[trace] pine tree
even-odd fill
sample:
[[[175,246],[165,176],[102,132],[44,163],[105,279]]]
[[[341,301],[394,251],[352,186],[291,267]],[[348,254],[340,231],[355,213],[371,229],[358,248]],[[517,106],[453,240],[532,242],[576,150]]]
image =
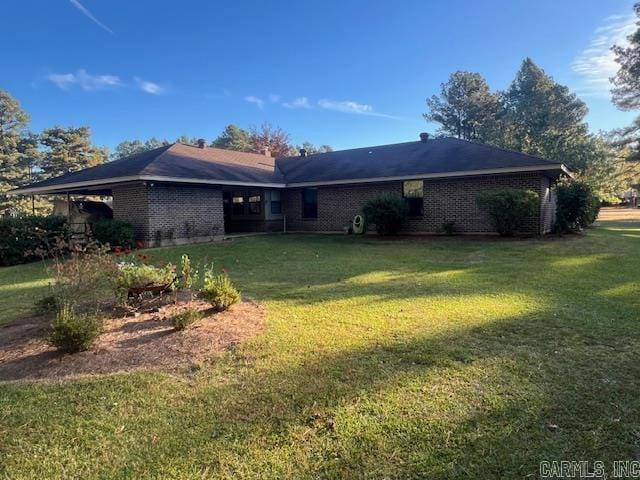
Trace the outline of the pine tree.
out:
[[[0,91],[0,212],[9,208],[23,209],[22,199],[6,195],[7,192],[28,182],[29,174],[29,165],[28,158],[20,151],[25,131],[29,121],[29,117],[22,109],[18,101],[5,91]]]
[[[634,4],[634,10],[639,20],[635,23],[638,27],[633,34],[627,37],[629,46],[613,46],[615,58],[620,67],[616,75],[612,80],[614,87],[612,91],[614,104],[622,110],[629,111],[640,109],[640,3]],[[627,160],[640,160],[640,117],[637,117],[631,125],[615,132],[616,136],[615,145],[621,147],[628,155]]]
[[[61,175],[71,172],[98,165],[104,162],[106,155],[105,151],[92,145],[90,137],[90,131],[89,127],[67,128],[56,126],[43,131],[40,137],[40,142],[45,148],[41,165],[42,177],[47,178]]]
[[[251,134],[247,131],[233,124],[228,124],[221,134],[211,143],[211,147],[246,152],[253,151],[251,140]]]
[[[434,95],[426,100],[429,111],[423,115],[426,121],[440,123],[439,133],[451,135],[463,139],[469,140],[492,141],[496,135],[501,109],[499,98],[491,92],[486,80],[478,73],[463,71],[457,71],[450,76],[449,80],[441,85],[441,91],[439,95]]]

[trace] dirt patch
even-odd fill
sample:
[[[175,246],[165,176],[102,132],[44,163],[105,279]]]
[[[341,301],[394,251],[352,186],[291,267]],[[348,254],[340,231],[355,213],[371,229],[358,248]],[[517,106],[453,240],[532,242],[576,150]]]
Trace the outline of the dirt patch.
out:
[[[213,354],[227,350],[262,330],[265,322],[265,312],[262,306],[250,300],[246,300],[225,312],[215,313],[209,309],[209,304],[199,300],[174,302],[167,298],[164,303],[135,314],[115,308],[111,309],[112,317],[105,322],[105,329],[90,350],[72,355],[60,354],[45,341],[47,326],[50,320],[44,317],[25,318],[0,327],[0,380],[43,379],[56,379],[139,370],[154,370],[173,371],[198,364]],[[204,318],[185,330],[175,332],[170,322],[170,317],[188,307],[196,308],[205,314]]]

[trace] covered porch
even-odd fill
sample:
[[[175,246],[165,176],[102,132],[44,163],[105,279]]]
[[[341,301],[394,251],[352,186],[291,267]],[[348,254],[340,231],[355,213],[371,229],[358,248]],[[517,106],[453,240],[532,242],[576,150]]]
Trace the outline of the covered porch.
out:
[[[282,190],[275,188],[263,188],[233,187],[229,186],[222,189],[224,226],[225,234],[271,232],[283,232],[285,228],[285,223],[282,204]]]

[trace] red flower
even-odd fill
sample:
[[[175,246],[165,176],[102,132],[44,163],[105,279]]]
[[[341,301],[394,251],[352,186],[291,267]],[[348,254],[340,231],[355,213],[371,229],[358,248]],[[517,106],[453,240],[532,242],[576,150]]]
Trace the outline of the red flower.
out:
[[[124,252],[127,256],[128,255],[131,253],[131,249],[127,247],[128,248],[125,248]]]

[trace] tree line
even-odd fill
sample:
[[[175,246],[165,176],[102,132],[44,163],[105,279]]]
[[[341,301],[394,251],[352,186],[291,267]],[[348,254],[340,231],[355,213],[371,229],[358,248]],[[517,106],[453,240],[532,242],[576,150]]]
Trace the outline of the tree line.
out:
[[[76,171],[170,144],[167,139],[125,140],[118,144],[112,153],[105,147],[99,147],[92,144],[90,127],[68,127],[54,126],[36,134],[28,129],[30,118],[18,101],[7,92],[0,90],[0,215],[8,211],[19,213],[47,213],[52,208],[49,200],[37,197],[18,197],[6,195],[11,190],[38,181]],[[280,128],[265,123],[259,127],[253,127],[247,130],[232,124],[227,126],[216,138],[211,141],[210,146],[246,152],[263,153],[267,147],[274,157],[297,155],[302,147],[310,153],[332,151],[331,145],[316,146],[307,141],[297,146],[291,143],[289,134]],[[196,145],[199,139],[182,135],[175,142]]]
[[[250,153],[264,153],[267,148],[273,157],[293,156],[298,154],[300,149],[305,149],[309,154],[327,152],[333,150],[331,146],[326,144],[317,146],[306,140],[302,145],[295,145],[291,143],[289,134],[280,127],[275,127],[267,122],[258,127],[253,127],[245,129],[233,124],[227,125],[219,135],[209,143],[210,147],[232,150]],[[137,139],[124,141],[117,145],[111,158],[118,159],[137,153],[170,144],[169,141],[152,138],[145,141]],[[184,135],[175,140],[181,143],[194,145],[198,143],[199,138]]]
[[[438,134],[478,141],[562,162],[589,185],[601,199],[607,200],[640,181],[640,115],[627,127],[610,132],[590,133],[585,119],[588,112],[587,105],[565,86],[561,85],[530,59],[526,57],[508,89],[494,92],[478,72],[457,71],[441,86],[440,93],[427,99],[426,121],[439,123]],[[54,126],[36,134],[28,130],[29,116],[8,92],[0,90],[0,214],[10,208],[23,212],[42,211],[49,205],[47,201],[6,196],[6,192],[25,184],[75,171],[169,144],[168,139],[123,140],[110,155],[107,149],[92,144],[90,127],[68,127]],[[333,150],[329,145],[316,146],[307,141],[300,145],[292,145],[288,132],[265,122],[262,126],[245,129],[231,123],[209,145],[213,147],[262,154],[267,147],[274,157],[295,155],[303,148],[310,154]],[[640,110],[640,27],[628,37],[628,45],[612,47],[619,70],[613,80],[612,100],[617,107],[626,111]],[[198,139],[183,135],[176,141],[195,145]],[[635,14],[640,18],[640,2],[634,5]]]
[[[556,82],[529,58],[525,58],[509,87],[503,91],[492,91],[486,80],[477,72],[459,71],[453,73],[441,87],[440,93],[427,99],[427,112],[423,115],[427,121],[439,124],[437,134],[454,136],[463,139],[482,142],[562,162],[589,185],[602,200],[611,200],[622,190],[640,182],[640,116],[627,128],[596,134],[590,133],[585,118],[588,112],[587,105],[566,87]],[[629,46],[612,46],[616,60],[620,67],[617,74],[613,79],[612,102],[622,110],[640,110],[640,27],[628,38]],[[633,7],[640,18],[640,2]]]

